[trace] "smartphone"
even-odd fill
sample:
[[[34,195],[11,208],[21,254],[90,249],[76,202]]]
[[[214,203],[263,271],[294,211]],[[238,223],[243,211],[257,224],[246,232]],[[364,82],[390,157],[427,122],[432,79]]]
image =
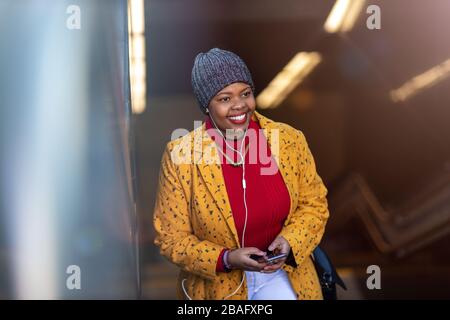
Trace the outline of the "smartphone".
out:
[[[249,256],[254,260],[255,260],[260,263],[268,263],[273,264],[277,262],[277,260],[284,258],[288,256],[288,254],[278,254],[270,253],[265,257],[253,254]]]
[[[282,254],[269,254],[266,258],[266,262],[270,264],[274,264],[278,262],[277,261],[288,256],[288,254],[284,253]]]
[[[251,253],[250,258],[258,262],[259,263],[265,263],[266,261],[265,257],[263,256],[258,255],[254,254],[252,254]]]

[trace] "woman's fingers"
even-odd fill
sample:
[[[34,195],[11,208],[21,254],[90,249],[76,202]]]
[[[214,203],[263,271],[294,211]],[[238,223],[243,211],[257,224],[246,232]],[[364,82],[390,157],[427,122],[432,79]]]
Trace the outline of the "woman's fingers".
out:
[[[281,259],[280,261],[274,264],[270,264],[265,266],[262,271],[265,272],[270,273],[275,271],[281,268],[283,265],[286,259]]]
[[[280,259],[270,264],[265,261],[259,261],[255,259],[257,256],[261,257],[265,257],[266,253],[254,247],[249,247],[247,248],[243,248],[237,249],[233,251],[233,259],[235,262],[236,267],[248,271],[255,271],[271,273],[281,268],[285,262],[286,258]],[[282,237],[277,237],[271,245],[275,249],[281,253],[287,253],[290,251],[290,247],[287,241]],[[249,256],[254,255],[254,258]]]
[[[271,244],[268,248],[269,251],[273,251],[276,249],[277,249],[282,253],[289,253],[290,249],[290,246],[288,242],[284,237],[280,236],[278,236]]]
[[[265,263],[261,263],[250,257],[250,255],[260,256],[264,256],[266,254],[257,248],[253,247],[249,247],[247,248],[243,248],[237,249],[232,252],[232,257],[233,263],[232,265],[239,269],[250,271],[259,271],[263,269],[266,265]],[[230,259],[230,254],[229,257]]]
[[[278,236],[270,245],[268,248],[269,251],[273,251],[277,248],[279,247],[280,243],[280,239]]]
[[[281,248],[282,253],[289,253],[289,252],[291,249],[289,243],[283,238],[281,238],[285,241],[282,241]]]
[[[247,255],[256,254],[254,255],[264,256],[265,254],[265,252],[264,252],[259,249],[255,247],[250,247],[248,248],[243,248],[245,249],[244,251]]]
[[[289,244],[286,239],[285,240],[282,236],[278,236],[272,243],[269,247],[268,249],[271,251],[275,251],[277,248],[279,253],[287,254],[289,253],[291,249]],[[276,271],[282,267],[286,260],[286,258],[283,258],[279,260],[272,264],[269,264],[263,268],[262,272],[267,273],[271,273]]]
[[[247,256],[243,259],[245,259],[245,263],[247,268],[251,271],[259,271],[263,269],[267,264],[265,263],[261,263],[253,259],[248,256]]]

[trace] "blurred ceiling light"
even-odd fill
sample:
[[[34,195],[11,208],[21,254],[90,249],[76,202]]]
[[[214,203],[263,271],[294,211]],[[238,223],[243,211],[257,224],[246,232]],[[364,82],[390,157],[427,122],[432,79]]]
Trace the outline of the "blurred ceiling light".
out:
[[[419,92],[436,84],[442,81],[450,75],[450,58],[442,63],[436,66],[421,74],[416,76],[407,82],[397,89],[391,91],[390,93],[391,99],[395,102],[401,102],[406,100],[413,96]]]
[[[134,33],[138,33],[142,34],[145,32],[145,28],[144,7],[144,1],[142,0],[130,0],[129,3],[132,17],[131,21],[132,25],[132,29]]]
[[[128,0],[128,14],[129,46],[130,77],[131,91],[132,109],[133,113],[138,114],[142,113],[146,107],[146,59],[145,36],[145,25],[144,4],[144,0]]]
[[[324,29],[329,33],[344,32],[350,31],[353,27],[363,7],[365,0],[337,0],[334,5],[324,25]]]
[[[301,82],[315,67],[321,60],[321,55],[316,52],[300,52],[293,58],[273,80],[269,83],[268,87],[264,89],[256,99],[258,107],[262,109],[277,107]]]

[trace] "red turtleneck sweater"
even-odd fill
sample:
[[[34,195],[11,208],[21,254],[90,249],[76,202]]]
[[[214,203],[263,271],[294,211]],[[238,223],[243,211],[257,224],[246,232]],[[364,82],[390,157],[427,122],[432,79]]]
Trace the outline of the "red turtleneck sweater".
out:
[[[257,148],[249,146],[245,159],[246,201],[248,212],[247,223],[244,240],[244,246],[242,246],[242,235],[245,219],[245,210],[243,196],[242,176],[243,170],[242,166],[236,167],[230,164],[222,154],[222,171],[235,224],[242,247],[256,247],[265,252],[268,247],[280,232],[290,209],[290,197],[282,176],[273,158],[268,143],[263,134],[259,135],[260,126],[258,122],[251,119],[248,128],[255,130],[257,139]],[[269,157],[276,169],[276,174],[270,175],[261,175],[261,168],[270,167],[270,163],[266,164],[260,163]],[[236,152],[228,150],[222,138],[215,141],[227,156],[234,155],[233,161],[240,160]],[[216,272],[225,272],[223,260],[224,249],[221,253],[217,262]],[[242,139],[238,140],[227,140],[229,145],[240,151]],[[260,145],[266,145],[267,157],[260,158],[259,151]],[[206,129],[215,128],[208,116],[205,121]],[[257,157],[250,157],[250,152],[256,151]],[[248,135],[245,140],[246,146],[249,142]],[[219,136],[214,133],[214,137]],[[252,144],[256,141],[251,140]]]

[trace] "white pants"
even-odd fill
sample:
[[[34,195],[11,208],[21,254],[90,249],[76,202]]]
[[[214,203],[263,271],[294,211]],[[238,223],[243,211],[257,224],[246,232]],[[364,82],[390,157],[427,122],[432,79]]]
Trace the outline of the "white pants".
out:
[[[287,273],[282,269],[280,269],[272,273],[265,273],[245,271],[248,290],[248,300],[296,300],[297,298],[288,278]]]

